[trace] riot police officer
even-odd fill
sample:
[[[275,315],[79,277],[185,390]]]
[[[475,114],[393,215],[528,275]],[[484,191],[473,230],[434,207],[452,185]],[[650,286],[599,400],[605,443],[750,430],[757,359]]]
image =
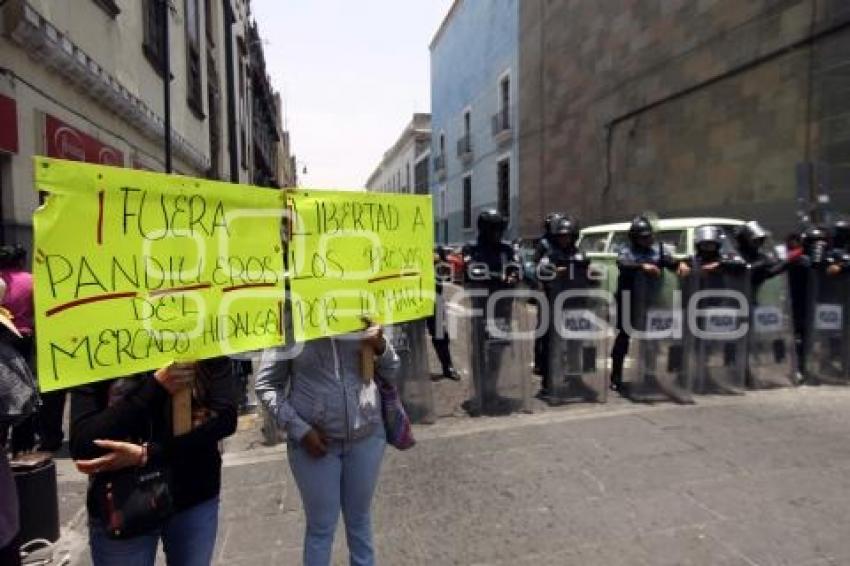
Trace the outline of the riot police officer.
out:
[[[441,365],[442,377],[456,381],[460,381],[460,375],[454,367],[450,351],[450,339],[445,324],[446,316],[446,307],[443,295],[443,286],[445,282],[451,282],[452,274],[452,268],[448,258],[449,249],[444,246],[436,246],[434,254],[436,296],[435,305],[435,314],[426,319],[427,328],[431,338],[432,345]]]
[[[506,219],[495,209],[485,209],[479,215],[477,221],[478,236],[476,242],[465,245],[463,249],[464,271],[464,282],[484,283],[488,286],[514,286],[520,280],[521,268],[520,260],[515,248],[510,242],[503,240],[503,235],[507,225]]]
[[[626,308],[624,303],[626,290],[630,292],[630,300],[633,304],[635,300],[634,288],[636,277],[640,273],[653,278],[660,278],[662,268],[675,272],[681,277],[688,275],[690,270],[685,262],[676,261],[659,245],[654,245],[654,230],[649,220],[644,216],[637,216],[632,221],[628,232],[629,246],[620,252],[617,261],[619,272],[616,294],[618,309],[618,332],[612,352],[611,388],[628,397],[629,392],[625,389],[622,375],[625,357],[628,352],[630,338],[624,327],[624,313],[637,311],[635,303]]]
[[[719,227],[711,225],[697,227],[694,233],[694,240],[695,252],[693,260],[693,267],[703,274],[714,273],[734,265],[740,267],[743,263],[740,257],[734,264],[730,263],[731,257],[724,257],[722,252],[723,240],[723,233]]]
[[[550,212],[545,217],[542,224],[543,229],[543,233],[539,238],[536,244],[533,259],[536,266],[545,254],[552,248],[552,238],[553,234],[552,230],[557,221],[566,215],[561,212]]]
[[[553,220],[550,238],[551,247],[543,256],[538,267],[538,276],[548,297],[551,316],[546,333],[542,339],[541,366],[542,384],[540,396],[558,403],[575,392],[586,400],[593,401],[599,400],[600,394],[604,396],[604,391],[594,390],[582,380],[582,373],[595,371],[595,344],[586,345],[579,339],[560,335],[555,325],[560,319],[553,310],[556,306],[562,309],[578,309],[585,312],[594,306],[588,297],[578,297],[558,302],[558,295],[563,291],[588,288],[596,286],[589,273],[590,261],[577,247],[581,227],[576,219],[568,216],[563,216]],[[583,358],[590,349],[594,368],[587,368]],[[553,386],[553,376],[556,372],[558,380],[557,387]],[[570,380],[564,388],[560,386],[565,377]],[[574,358],[567,362],[565,367],[564,356]]]
[[[543,234],[539,237],[534,249],[533,260],[533,264],[535,267],[539,266],[542,259],[552,248],[552,228],[557,221],[565,215],[560,212],[551,212],[545,216],[542,224],[543,228]],[[545,348],[544,343],[544,339],[542,336],[535,339],[534,350],[534,373],[538,374],[542,376],[545,363],[542,356]],[[538,305],[538,325],[543,322],[540,317],[541,310]]]
[[[737,246],[737,250],[749,267],[753,292],[755,294],[764,281],[781,273],[787,267],[774,256],[765,253],[763,249],[768,233],[757,221],[750,221],[736,229],[735,235]]]
[[[487,209],[480,213],[477,221],[478,235],[477,242],[464,246],[464,287],[476,291],[472,298],[473,309],[471,350],[474,396],[463,405],[472,415],[489,414],[504,414],[527,405],[529,396],[527,390],[530,378],[528,365],[532,358],[531,344],[521,340],[504,339],[494,333],[493,328],[509,332],[519,327],[524,331],[533,328],[533,319],[529,322],[526,304],[511,297],[504,297],[490,304],[494,293],[516,287],[521,277],[521,265],[514,246],[502,239],[507,222],[497,210]]]
[[[736,334],[744,322],[740,316],[718,315],[712,310],[728,308],[738,311],[742,306],[740,300],[723,295],[714,296],[708,295],[692,305],[688,298],[689,308],[697,308],[697,326],[699,330],[718,334],[710,339],[698,338],[692,342],[696,350],[688,357],[694,361],[692,375],[688,376],[697,392],[715,392],[737,394],[742,392],[746,373],[746,339]],[[712,290],[727,291],[737,290],[744,296],[747,290],[747,262],[734,250],[723,251],[724,237],[722,230],[718,226],[707,225],[698,227],[694,234],[695,253],[692,262],[694,277],[688,292]]]
[[[798,340],[801,364],[806,382],[815,383],[847,383],[850,379],[850,351],[848,309],[850,302],[849,282],[846,278],[849,264],[846,249],[847,243],[847,226],[842,221],[834,227],[837,246],[830,248],[830,235],[828,230],[821,226],[813,226],[804,231],[802,264],[808,269],[804,288],[794,290],[794,294],[805,297],[803,312],[795,320],[795,330]]]

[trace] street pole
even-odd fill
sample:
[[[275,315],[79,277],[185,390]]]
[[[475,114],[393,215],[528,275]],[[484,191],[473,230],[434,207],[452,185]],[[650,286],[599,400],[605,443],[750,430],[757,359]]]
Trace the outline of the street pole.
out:
[[[162,34],[163,43],[162,47],[162,51],[164,111],[164,135],[165,169],[165,173],[172,173],[172,135],[170,81],[171,81],[170,62],[169,13],[169,4],[170,0],[160,0],[161,19],[163,27]]]

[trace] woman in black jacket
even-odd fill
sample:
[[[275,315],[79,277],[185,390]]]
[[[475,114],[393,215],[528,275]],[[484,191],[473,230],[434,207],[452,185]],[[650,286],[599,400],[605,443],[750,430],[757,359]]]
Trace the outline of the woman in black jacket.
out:
[[[212,557],[217,530],[221,471],[220,441],[235,432],[237,419],[237,392],[229,358],[218,358],[190,364],[174,364],[155,373],[146,373],[80,387],[73,391],[71,406],[71,452],[79,470],[90,476],[88,499],[90,546],[94,565],[148,566],[154,564],[158,542],[162,539],[168,564],[183,566],[208,565]],[[142,533],[115,533],[121,523],[121,502],[110,500],[107,493],[118,485],[127,485],[127,478],[143,477],[167,469],[173,512]],[[171,396],[186,387],[193,387],[193,430],[178,437],[172,433]]]

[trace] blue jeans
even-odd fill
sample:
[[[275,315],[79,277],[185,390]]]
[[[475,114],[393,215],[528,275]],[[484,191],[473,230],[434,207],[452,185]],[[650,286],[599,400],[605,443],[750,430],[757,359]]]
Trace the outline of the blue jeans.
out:
[[[101,521],[93,518],[89,519],[89,537],[93,566],[154,566],[158,542],[162,539],[168,566],[209,566],[212,560],[218,525],[219,497],[216,497],[175,514],[159,529],[148,534],[127,539],[119,540],[109,538]]]
[[[341,510],[344,519],[351,566],[373,566],[375,562],[371,523],[371,504],[378,478],[386,443],[383,425],[378,425],[374,435],[349,443],[330,440],[327,456],[316,460],[294,442],[289,443],[288,459],[303,502],[307,522],[303,554],[303,566],[328,566],[331,562],[334,535]]]

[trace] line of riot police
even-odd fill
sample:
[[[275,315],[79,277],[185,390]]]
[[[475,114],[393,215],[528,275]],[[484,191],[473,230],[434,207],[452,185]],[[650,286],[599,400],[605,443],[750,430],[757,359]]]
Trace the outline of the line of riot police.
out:
[[[530,409],[532,365],[542,378],[538,396],[552,404],[580,401],[605,402],[609,388],[634,401],[692,403],[695,394],[742,394],[746,389],[790,386],[805,380],[811,383],[845,383],[850,381],[850,342],[847,331],[850,308],[850,224],[837,222],[831,235],[827,229],[812,227],[804,233],[800,252],[791,249],[784,259],[765,246],[769,234],[755,221],[736,227],[734,233],[717,226],[701,226],[694,231],[694,255],[677,259],[656,238],[652,223],[645,217],[634,218],[628,232],[628,244],[617,257],[618,278],[614,298],[601,288],[598,268],[578,248],[580,226],[576,219],[556,212],[548,216],[534,255],[534,281],[523,279],[523,265],[516,248],[502,239],[506,223],[497,211],[487,210],[478,215],[478,240],[464,247],[464,285],[468,327],[472,392],[465,406],[471,414],[498,414]]]

